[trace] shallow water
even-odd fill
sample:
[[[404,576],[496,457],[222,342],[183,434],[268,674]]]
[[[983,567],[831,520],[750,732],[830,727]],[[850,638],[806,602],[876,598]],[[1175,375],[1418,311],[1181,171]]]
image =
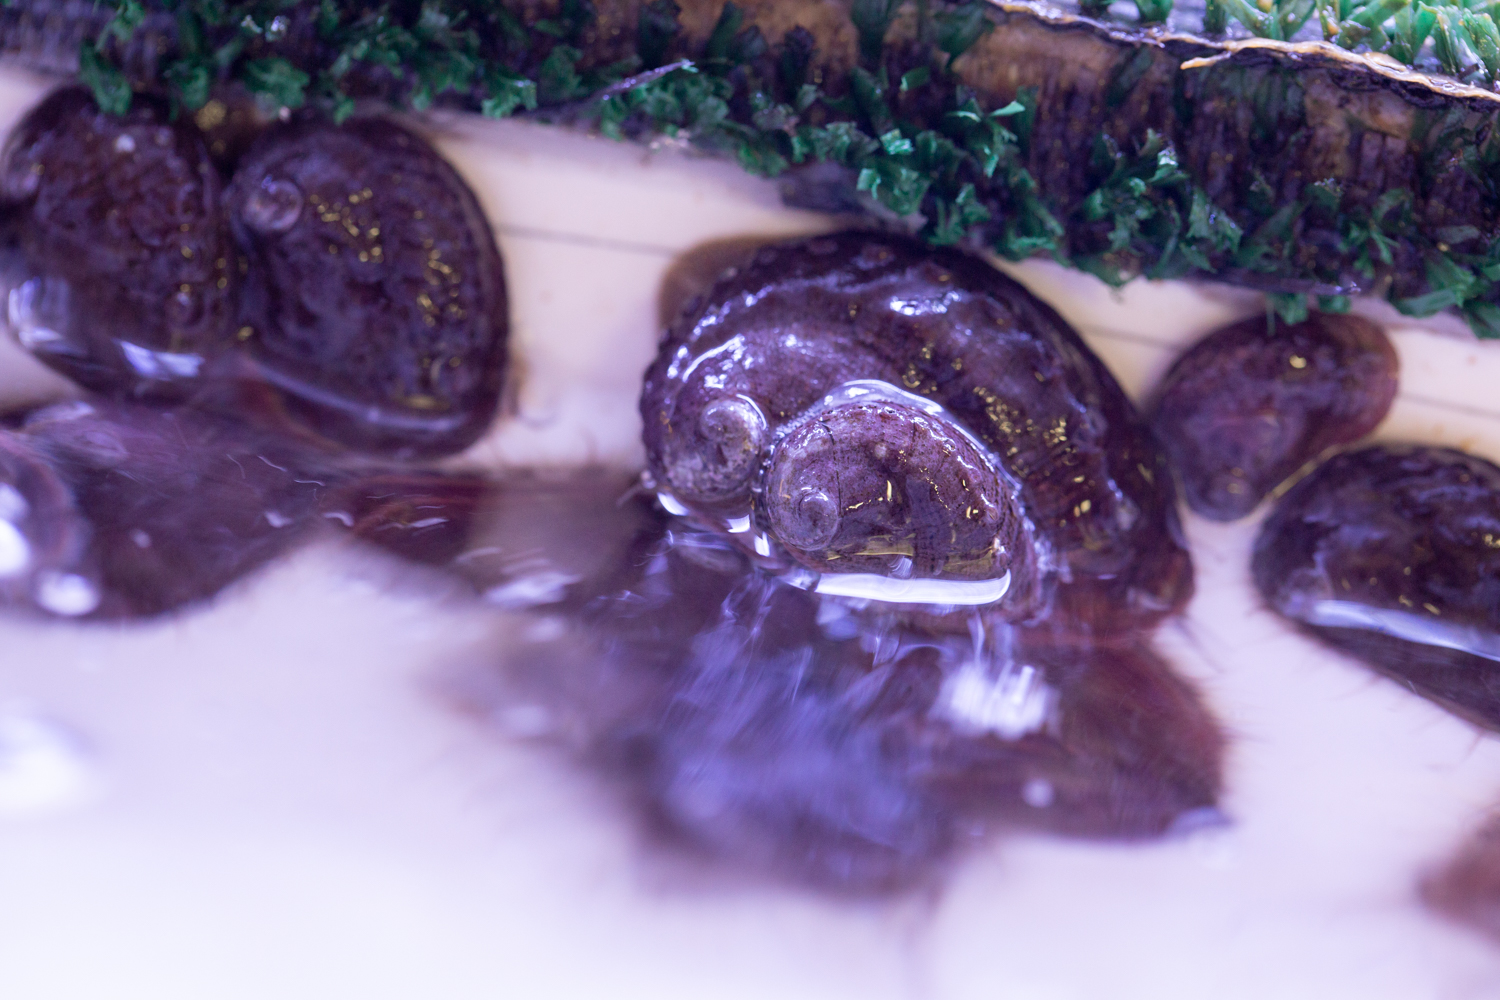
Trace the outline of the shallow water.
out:
[[[643,850],[611,793],[528,743],[554,721],[516,705],[483,724],[452,710],[444,691],[495,640],[523,626],[437,576],[326,542],[242,583],[207,610],[145,627],[0,621],[0,721],[0,756],[0,790],[10,773],[57,787],[0,796],[0,994],[8,997],[523,996],[637,992],[657,997],[1045,997],[1049,998],[1490,997],[1500,981],[1500,949],[1423,911],[1414,886],[1500,798],[1500,744],[1392,685],[1311,645],[1259,606],[1247,573],[1254,522],[1223,526],[1188,517],[1200,589],[1183,622],[1164,628],[1159,646],[1201,686],[1230,732],[1226,826],[1167,843],[1115,848],[1017,836],[963,862],[943,892],[882,906],[853,906],[695,871]],[[453,120],[442,143],[494,219],[512,284],[520,383],[513,413],[466,456],[480,465],[639,463],[637,380],[653,353],[658,284],[675,254],[709,238],[816,231],[830,220],[778,208],[773,191],[731,168],[525,126]],[[1168,366],[1176,345],[1261,307],[1250,293],[1141,285],[1118,297],[1094,281],[1041,263],[1012,271],[1070,318],[1137,399]],[[1405,325],[1395,329],[1403,390],[1378,436],[1447,443],[1500,459],[1500,347]],[[7,342],[0,345],[4,395],[15,401],[49,398],[66,387]],[[9,76],[0,91],[6,128],[37,90]]]

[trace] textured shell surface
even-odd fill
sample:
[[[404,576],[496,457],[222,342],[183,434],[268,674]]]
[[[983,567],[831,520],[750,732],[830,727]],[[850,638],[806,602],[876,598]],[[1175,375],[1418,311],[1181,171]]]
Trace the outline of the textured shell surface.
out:
[[[1014,840],[966,860],[949,893],[930,899],[931,945],[914,958],[909,931],[778,896],[642,891],[608,817],[510,740],[471,746],[421,700],[433,663],[495,647],[478,619],[434,598],[443,586],[406,569],[377,580],[423,580],[416,595],[396,583],[376,597],[326,550],[311,549],[197,618],[117,631],[6,626],[8,678],[47,709],[101,742],[111,796],[72,815],[64,842],[8,826],[9,869],[39,903],[10,918],[20,934],[72,942],[91,931],[54,905],[73,894],[110,919],[95,939],[130,948],[126,957],[101,947],[90,973],[47,960],[46,949],[16,955],[5,976],[54,989],[110,972],[118,984],[150,965],[187,978],[176,942],[219,930],[228,912],[266,915],[255,950],[303,954],[308,927],[265,898],[297,892],[317,915],[321,958],[378,992],[400,982],[461,997],[495,981],[610,989],[576,953],[586,945],[612,977],[624,970],[668,994],[701,995],[732,980],[760,993],[899,996],[917,970],[938,996],[962,996],[973,982],[1039,983],[1088,995],[1173,995],[1160,962],[1227,998],[1266,996],[1293,970],[1326,995],[1409,996],[1493,981],[1494,955],[1415,909],[1409,876],[1456,838],[1500,781],[1494,748],[1422,701],[1301,645],[1240,594],[1248,529],[1187,519],[1200,562],[1200,601],[1158,641],[1192,672],[1203,702],[1145,651],[1126,651],[1106,676],[1075,653],[1033,652],[1040,685],[976,689],[981,707],[1078,679],[1061,732],[1036,733],[1028,755],[1006,736],[1031,716],[965,714],[914,653],[911,686],[807,689],[795,655],[779,659],[750,697],[746,722],[785,736],[787,756],[749,755],[707,710],[725,677],[708,659],[675,706],[687,723],[644,760],[620,746],[642,796],[691,841],[752,857],[767,844],[715,811],[694,750],[712,749],[720,780],[778,776],[786,795],[747,806],[766,828],[819,823],[816,812],[765,808],[806,802],[819,780],[838,790],[863,842],[827,838],[805,864],[857,864],[864,848],[904,833],[941,848],[944,832],[900,811],[909,789],[840,781],[876,751],[840,742],[836,712],[890,712],[891,733],[915,719],[930,742],[905,743],[944,765],[923,791],[958,813],[974,796],[1034,826],[1121,812],[1087,810],[1114,791],[1139,792],[1141,831],[1217,792],[1194,728],[1139,728],[1119,704],[1200,724],[1210,703],[1234,732],[1228,803],[1236,825],[1142,852]],[[653,354],[650,291],[670,253],[712,236],[816,227],[765,207],[761,188],[748,209],[710,165],[594,148],[519,125],[499,127],[461,162],[520,273],[515,349],[536,381],[498,437],[470,457],[495,467],[545,448],[509,450],[585,395],[599,406],[553,454],[636,458],[630,405],[606,407],[614,368],[635,377]],[[1120,305],[1059,271],[1029,264],[1021,273],[1074,322],[1137,399],[1191,335],[1261,308],[1246,298],[1199,299],[1179,290],[1133,287]],[[463,564],[500,609],[594,585],[589,552],[615,560],[589,528],[621,510],[598,482],[585,504],[561,489],[516,487],[504,505],[541,524],[551,510],[575,557],[554,577],[496,555],[507,531],[456,547],[493,550]],[[1494,453],[1480,418],[1430,400],[1486,403],[1465,344],[1402,331],[1406,384],[1391,419],[1404,435]],[[461,481],[415,482],[400,472],[337,497],[328,510],[411,555],[452,552],[435,517],[473,502]],[[544,701],[474,699],[486,725],[524,741],[569,731],[576,718],[541,711]],[[544,674],[575,649],[546,604],[499,626]],[[410,930],[404,954],[367,947],[368,894],[348,890],[358,886],[439,887],[439,905],[421,888],[381,918]],[[247,990],[293,996],[301,986],[243,955]],[[626,331],[595,345],[608,360],[590,368],[581,346],[558,347],[558,330]],[[1090,36],[1138,34],[1028,7],[1018,14]],[[1181,766],[1151,786],[1110,747]],[[707,590],[684,589],[667,597],[656,620],[670,624]],[[1281,65],[1292,47],[1242,44],[1235,59]],[[1367,78],[1357,59],[1312,46],[1305,59]],[[712,569],[745,557],[738,548],[694,553]],[[157,898],[193,900],[142,911],[140,873]],[[683,961],[683,935],[712,954],[701,967]],[[497,835],[490,789],[504,785],[505,824]],[[797,773],[795,751],[812,748],[824,768]],[[571,350],[566,378],[550,382],[546,363]],[[204,977],[179,992],[198,996],[225,986]],[[961,645],[937,639],[954,677]],[[0,734],[17,732],[9,702],[0,706]],[[169,769],[178,783],[164,796],[152,775]],[[938,721],[971,726],[950,744],[927,703]],[[458,129],[444,137],[444,153],[472,141]],[[1087,742],[1113,724],[1121,728],[1104,746]],[[1192,39],[1212,57],[1234,46]],[[868,653],[844,648],[857,675]],[[208,856],[233,843],[231,866]],[[832,621],[806,634],[829,643]],[[581,273],[602,291],[578,294]]]
[[[1011,621],[1034,617],[1058,601],[1060,616],[1142,625],[1181,607],[1191,592],[1191,570],[1176,522],[1175,491],[1154,440],[1109,372],[1056,313],[988,264],[957,251],[932,251],[906,239],[852,232],[759,249],[744,266],[732,269],[667,330],[640,402],[649,466],[659,488],[699,516],[745,527],[736,537],[824,574],[876,574],[898,580],[1007,580],[996,607]]]

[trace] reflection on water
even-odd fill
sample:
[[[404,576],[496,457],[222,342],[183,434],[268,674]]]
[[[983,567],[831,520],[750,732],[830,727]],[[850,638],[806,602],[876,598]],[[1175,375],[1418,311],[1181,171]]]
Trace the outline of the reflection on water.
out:
[[[452,568],[483,594],[530,595],[531,624],[509,631],[486,664],[455,681],[456,698],[507,735],[549,739],[626,791],[646,828],[669,844],[727,865],[844,893],[884,892],[932,882],[961,847],[989,831],[1028,827],[1076,836],[1135,839],[1162,835],[1214,808],[1220,789],[1221,734],[1194,691],[1134,633],[1100,646],[1081,642],[1060,621],[1025,629],[963,610],[968,628],[914,619],[902,609],[803,590],[757,568],[732,541],[664,513],[620,477],[591,473],[567,479],[522,476],[490,482],[436,477],[352,487],[356,534],[407,558]]]

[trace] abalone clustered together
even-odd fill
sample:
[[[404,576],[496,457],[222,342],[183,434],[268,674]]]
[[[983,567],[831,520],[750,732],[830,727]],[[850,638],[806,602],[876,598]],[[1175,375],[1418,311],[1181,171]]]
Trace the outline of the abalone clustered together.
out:
[[[492,604],[530,617],[507,625],[488,669],[463,671],[449,683],[458,702],[486,719],[533,718],[530,736],[546,735],[625,789],[652,838],[674,850],[842,893],[883,893],[932,882],[962,847],[997,829],[1032,828],[1081,837],[1151,838],[1217,815],[1224,738],[1199,696],[1152,650],[1148,626],[1187,598],[1192,571],[1175,532],[1172,486],[1147,431],[1107,372],[1054,313],[978,259],[876,233],[848,233],[765,248],[711,286],[665,336],[641,397],[655,490],[645,494],[605,475],[479,477],[406,472],[353,477],[328,496],[329,516],[393,555],[458,575]],[[1107,606],[1150,580],[1152,599]]]
[[[36,356],[97,393],[236,406],[244,383],[270,384],[283,417],[337,445],[401,458],[447,454],[471,444],[493,420],[504,379],[508,322],[502,262],[478,203],[456,172],[413,132],[384,118],[355,118],[339,126],[310,116],[264,130],[226,184],[195,125],[145,96],[123,118],[105,114],[79,89],[63,89],[36,108],[13,135],[0,176],[7,227],[10,324]]]
[[[0,434],[0,595],[7,604],[67,618],[149,618],[203,600],[302,539],[321,514],[344,518],[335,489],[353,475],[396,475],[388,460],[446,454],[470,444],[492,422],[504,378],[508,322],[502,264],[477,201],[453,169],[413,132],[382,118],[355,118],[339,126],[310,115],[261,129],[252,142],[208,143],[198,127],[149,95],[139,96],[126,116],[106,115],[80,88],[64,88],[44,100],[15,130],[0,170],[8,324],[34,354],[97,395],[16,418]],[[220,107],[225,120],[244,125],[245,110]]]
[[[1149,628],[1189,598],[1192,568],[1177,532],[1174,489],[1152,437],[1108,371],[1056,313],[980,259],[893,236],[855,231],[760,248],[719,277],[668,327],[640,400],[651,482],[668,517],[636,545],[638,577],[580,606],[581,629],[507,653],[504,674],[563,716],[586,719],[586,755],[626,778],[655,830],[677,843],[844,891],[881,891],[929,879],[964,841],[987,829],[1027,826],[1075,836],[1154,837],[1216,813],[1223,736],[1198,697],[1151,649]]]
[[[1283,488],[1257,534],[1250,570],[1266,605],[1298,629],[1479,727],[1500,729],[1500,466],[1454,449],[1414,444],[1380,444],[1328,455],[1329,451],[1355,443],[1381,422],[1396,391],[1396,355],[1389,341],[1375,325],[1351,317],[1320,315],[1286,328],[1257,317],[1208,335],[1176,362],[1160,388],[1154,422],[1194,511],[1218,521],[1243,517]],[[1434,909],[1494,936],[1500,892],[1500,828],[1492,816],[1459,852],[1422,881],[1421,898]]]
[[[1320,315],[1287,327],[1258,317],[1215,331],[1177,360],[1159,390],[1154,422],[1193,510],[1215,520],[1231,520],[1249,514],[1265,497],[1285,488],[1259,530],[1251,566],[1255,582],[1268,606],[1301,629],[1479,725],[1500,729],[1500,632],[1494,612],[1500,604],[1500,467],[1452,449],[1405,444],[1378,445],[1326,456],[1329,451],[1355,443],[1381,422],[1396,392],[1397,364],[1393,347],[1379,327],[1353,316]]]
[[[1380,444],[1327,455],[1364,437],[1383,419],[1396,392],[1397,364],[1394,348],[1378,328],[1362,319],[1324,314],[1287,327],[1266,319],[1248,319],[1207,336],[1178,360],[1159,389],[1154,423],[1194,511],[1213,520],[1233,520],[1249,514],[1268,496],[1277,497],[1256,538],[1251,567],[1254,583],[1268,606],[1296,628],[1479,727],[1500,729],[1500,466],[1454,449],[1406,443]],[[1493,936],[1500,931],[1500,828],[1493,815],[1457,854],[1423,880],[1420,893],[1428,906]]]
[[[1081,836],[1152,837],[1214,810],[1223,737],[1196,695],[1150,648],[1148,629],[1189,599],[1193,572],[1177,526],[1173,479],[1155,439],[1103,365],[1052,310],[978,258],[889,235],[846,233],[759,248],[670,324],[640,399],[651,478],[665,515],[599,475],[560,483],[356,466],[339,446],[402,458],[447,453],[472,441],[491,420],[504,377],[506,302],[500,259],[478,205],[456,174],[412,133],[383,119],[273,124],[222,174],[198,130],[146,98],[124,119],[103,115],[78,91],[61,91],[26,119],[1,172],[13,281],[8,301],[12,325],[36,354],[105,398],[38,411],[0,436],[0,594],[9,603],[64,617],[146,617],[202,600],[291,546],[317,523],[337,524],[405,559],[454,569],[496,605],[561,615],[578,627],[500,654],[504,684],[577,719],[587,757],[625,780],[657,830],[718,856],[759,863],[839,890],[879,891],[926,879],[976,825],[1029,825]],[[1213,337],[1174,369],[1157,414],[1196,507],[1253,502],[1322,449],[1360,437],[1381,417],[1394,389],[1394,356],[1377,331],[1324,317],[1269,338],[1251,322]],[[1421,629],[1372,590],[1338,605],[1366,630],[1343,645],[1418,641],[1452,651],[1483,627],[1482,614],[1451,594]],[[1264,541],[1256,567],[1293,589],[1277,608],[1295,617],[1316,584]],[[1493,725],[1466,659],[1466,674],[1411,681]],[[1393,599],[1404,607],[1441,589],[1436,570]],[[1382,526],[1393,550],[1437,546]],[[1359,552],[1349,563],[1375,582],[1380,555]],[[1284,513],[1265,538],[1294,538]],[[1484,635],[1454,656],[1485,656]]]
[[[1154,422],[1193,510],[1215,520],[1231,520],[1249,513],[1267,496],[1285,487],[1257,534],[1252,565],[1254,580],[1269,607],[1310,635],[1356,658],[1478,725],[1500,730],[1500,633],[1495,610],[1500,604],[1500,467],[1454,449],[1390,443],[1325,456],[1366,436],[1385,415],[1396,392],[1396,352],[1379,327],[1353,316],[1319,315],[1288,327],[1258,317],[1232,325],[1206,336],[1175,363],[1159,390]]]
[[[1174,490],[1159,449],[1113,378],[1060,316],[978,258],[892,236],[846,233],[760,249],[746,265],[730,272],[671,326],[647,375],[641,405],[650,472],[666,503],[723,528],[767,565],[812,571],[822,592],[937,605],[985,605],[1002,619],[1019,623],[1055,613],[1100,631],[1145,626],[1181,608],[1191,592],[1191,568],[1177,528]]]

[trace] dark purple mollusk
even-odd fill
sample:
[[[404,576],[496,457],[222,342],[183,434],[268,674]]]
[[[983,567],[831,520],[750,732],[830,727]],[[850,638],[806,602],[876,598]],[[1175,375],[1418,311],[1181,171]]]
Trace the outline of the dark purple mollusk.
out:
[[[400,456],[445,454],[468,446],[489,426],[497,407],[505,372],[508,311],[501,258],[478,202],[456,172],[421,138],[384,118],[357,119],[338,125],[311,117],[269,130],[244,158],[224,199],[235,240],[247,265],[238,333],[262,376],[281,390],[287,406],[321,434],[346,445]]]
[[[236,277],[229,234],[219,210],[220,180],[198,132],[187,123],[173,122],[166,104],[141,96],[121,118],[101,112],[84,89],[70,87],[51,96],[30,113],[12,135],[0,173],[0,191],[12,229],[6,269],[9,325],[25,346],[52,367],[95,391],[119,396],[182,395],[227,343],[226,331],[232,319]]]
[[[641,405],[651,475],[668,499],[708,523],[734,528],[746,548],[823,575],[822,588],[832,575],[926,581],[1007,581],[994,613],[1022,621],[1044,611],[1053,588],[1059,614],[1102,631],[1147,625],[1180,608],[1191,593],[1191,567],[1176,524],[1174,489],[1152,436],[1106,369],[1059,316],[1027,291],[975,257],[880,234],[846,233],[763,248],[744,267],[730,270],[668,330],[646,379]],[[940,596],[976,590],[910,587],[933,604],[981,602]]]
[[[1393,348],[1381,329],[1365,319],[1319,313],[1300,323],[1274,327],[1258,316],[1218,330],[1196,344],[1173,365],[1160,390],[1153,424],[1163,448],[1180,479],[1189,508],[1208,518],[1227,522],[1249,514],[1275,487],[1330,447],[1354,442],[1374,429],[1388,410],[1397,390],[1398,362]]]
[[[100,402],[59,404],[30,414],[19,433],[6,436],[5,467],[0,470],[0,500],[10,488],[24,500],[32,520],[9,521],[23,530],[37,563],[29,594],[0,592],[17,603],[61,616],[112,619],[155,616],[211,597],[227,585],[289,549],[317,522],[320,496],[335,479],[323,460],[218,416],[183,409],[160,410],[138,405]]]
[[[928,726],[918,739],[933,772],[926,779],[934,794],[962,813],[1066,835],[1118,839],[1148,838],[1224,819],[1216,808],[1222,785],[1223,734],[1198,694],[1142,638],[1110,645],[1052,645],[1050,633],[1022,629],[998,637],[1010,643],[1007,658],[995,654],[982,671],[971,665],[947,681],[946,726]],[[1017,735],[1016,720],[1027,723],[1026,700],[1053,702],[1044,723]],[[959,702],[970,707],[965,715],[954,709]],[[989,724],[979,730],[974,718]]]
[[[1383,445],[1335,455],[1291,488],[1276,504],[1257,538],[1251,567],[1257,587],[1271,608],[1311,634],[1481,727],[1500,728],[1500,466],[1452,449],[1414,445]]]
[[[1033,580],[1041,572],[1034,530],[1024,517],[1015,487],[989,459],[985,449],[938,414],[895,396],[883,384],[854,382],[843,394],[858,393],[854,398],[811,409],[802,419],[787,424],[767,463],[762,482],[762,520],[771,535],[802,564],[826,573],[861,573],[923,579],[991,579],[1007,573]]]
[[[958,846],[984,828],[1030,827],[1077,836],[1120,838],[1153,837],[1213,811],[1219,791],[1222,736],[1195,693],[1143,644],[1131,640],[1115,647],[1057,647],[1048,633],[1002,625],[969,637],[925,630],[896,615],[862,615],[843,602],[792,587],[756,569],[741,548],[722,536],[659,515],[627,545],[630,579],[576,592],[569,611],[546,607],[548,629],[510,628],[498,671],[464,678],[461,695],[474,710],[503,719],[517,704],[550,721],[552,733],[631,792],[651,831],[672,846],[842,893],[879,893],[925,883],[939,874]]]

